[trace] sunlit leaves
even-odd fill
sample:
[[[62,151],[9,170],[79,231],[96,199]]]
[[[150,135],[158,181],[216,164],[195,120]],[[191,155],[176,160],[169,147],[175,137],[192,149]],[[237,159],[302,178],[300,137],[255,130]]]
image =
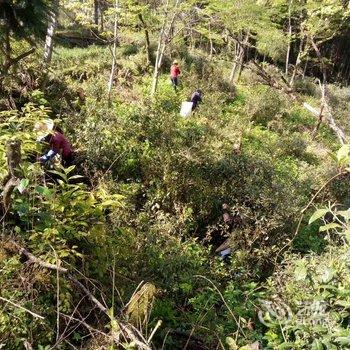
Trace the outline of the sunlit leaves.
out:
[[[349,165],[350,163],[350,154],[349,156],[350,150],[350,145],[344,145],[337,151],[336,156],[338,161],[340,165]]]
[[[308,272],[307,268],[303,262],[299,262],[301,263],[297,266],[296,267],[294,271],[295,279],[298,281],[304,280],[306,277]]]
[[[21,180],[19,185],[17,187],[18,191],[22,194],[25,190],[27,187],[29,183],[29,179],[27,179],[25,178]]]
[[[310,224],[319,219],[323,217],[324,217],[324,215],[330,210],[326,209],[318,209],[318,210],[314,212],[312,216],[311,216],[309,220],[309,224]]]

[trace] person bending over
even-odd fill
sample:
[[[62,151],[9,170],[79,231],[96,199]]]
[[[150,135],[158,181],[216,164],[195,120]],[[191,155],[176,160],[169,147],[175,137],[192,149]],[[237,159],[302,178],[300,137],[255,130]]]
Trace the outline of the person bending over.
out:
[[[192,111],[193,111],[197,108],[199,103],[202,102],[202,96],[203,94],[201,90],[197,89],[192,95],[191,97],[192,107]]]
[[[73,164],[74,160],[74,152],[72,146],[59,127],[55,126],[52,120],[47,120],[40,123],[35,126],[35,129],[43,133],[48,133],[45,135],[38,137],[38,141],[43,142],[47,142],[49,145],[49,150],[43,155],[39,159],[40,163],[43,165],[54,158],[58,153],[61,157],[63,166],[67,167]]]

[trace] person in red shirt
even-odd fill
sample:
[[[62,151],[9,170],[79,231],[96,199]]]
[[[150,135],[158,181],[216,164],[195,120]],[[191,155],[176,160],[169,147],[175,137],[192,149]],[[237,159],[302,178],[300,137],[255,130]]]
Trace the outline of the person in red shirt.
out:
[[[181,73],[177,60],[174,60],[172,65],[171,68],[170,72],[171,76],[171,81],[173,86],[175,90],[176,91],[177,91],[178,81],[178,77]]]
[[[62,131],[59,127],[52,125],[54,123],[44,122],[45,126],[38,126],[43,131],[46,127],[46,130],[50,133],[44,137],[39,138],[38,141],[43,141],[48,143],[50,148],[44,155],[39,158],[39,161],[43,164],[55,157],[58,153],[61,156],[63,165],[68,166],[72,165],[74,161],[74,152],[72,147],[67,138],[63,135]]]

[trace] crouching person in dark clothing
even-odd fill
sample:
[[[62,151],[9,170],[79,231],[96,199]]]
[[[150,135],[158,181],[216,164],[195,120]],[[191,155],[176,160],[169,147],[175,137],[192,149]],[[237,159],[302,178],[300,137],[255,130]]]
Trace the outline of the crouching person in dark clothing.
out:
[[[197,107],[200,102],[202,102],[202,95],[203,95],[201,90],[197,89],[199,90],[197,90],[192,94],[191,98],[191,102],[193,103],[192,107],[192,111],[194,111]]]

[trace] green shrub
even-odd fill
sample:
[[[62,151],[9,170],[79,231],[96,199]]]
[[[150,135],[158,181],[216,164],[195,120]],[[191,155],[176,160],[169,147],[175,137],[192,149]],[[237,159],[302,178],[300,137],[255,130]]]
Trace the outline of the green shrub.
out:
[[[306,141],[304,136],[298,133],[293,133],[288,135],[284,135],[280,140],[278,146],[282,149],[284,154],[298,158],[303,158],[305,154],[307,146],[307,141]]]
[[[306,77],[302,79],[296,79],[294,83],[294,87],[296,91],[302,94],[311,96],[316,97],[318,97],[318,87],[315,83],[315,81],[309,78]]]
[[[262,303],[262,311],[259,319],[270,329],[264,334],[267,342],[267,348],[279,348],[287,346],[298,349],[312,348],[333,349],[347,349],[350,343],[349,322],[349,299],[350,291],[349,276],[350,272],[349,257],[349,211],[333,212],[331,208],[326,209],[319,209],[309,220],[313,224],[323,217],[326,224],[320,227],[320,231],[327,236],[325,238],[330,244],[322,255],[311,253],[304,257],[294,256],[287,257],[284,269],[279,271],[269,279],[268,293],[272,300]],[[333,219],[333,223],[326,219],[327,212]],[[304,230],[303,235],[308,231]]]
[[[251,116],[252,120],[256,123],[258,123],[266,126],[268,122],[274,119],[280,113],[284,110],[286,102],[279,92],[268,87],[269,86],[259,85],[250,91],[246,101],[246,113]]]

